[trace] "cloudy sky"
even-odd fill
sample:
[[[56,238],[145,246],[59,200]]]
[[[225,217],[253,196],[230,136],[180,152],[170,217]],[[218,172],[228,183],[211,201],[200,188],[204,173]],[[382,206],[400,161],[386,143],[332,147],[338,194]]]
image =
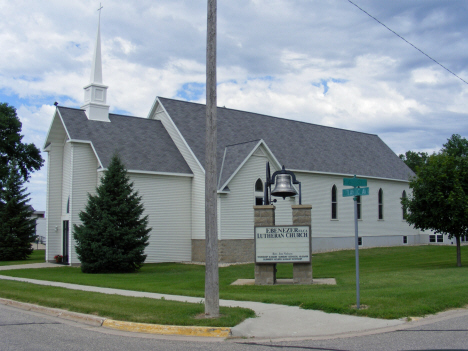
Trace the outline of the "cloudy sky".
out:
[[[435,152],[454,132],[468,137],[468,85],[428,58],[363,12],[355,4],[376,18],[425,53],[468,82],[468,0],[396,0],[388,1],[366,0],[285,0],[218,0],[218,105],[313,123],[378,134],[397,155],[408,150]],[[128,0],[116,1],[102,0],[101,29],[104,83],[109,86],[108,101],[113,112],[146,117],[156,96],[200,102],[205,102],[206,0]],[[24,140],[35,144],[42,149],[54,110],[53,102],[58,101],[62,106],[81,107],[84,87],[88,83],[98,20],[98,1],[46,0],[0,0],[0,101],[15,106],[23,125]],[[28,186],[34,208],[45,211],[46,166],[34,174]]]

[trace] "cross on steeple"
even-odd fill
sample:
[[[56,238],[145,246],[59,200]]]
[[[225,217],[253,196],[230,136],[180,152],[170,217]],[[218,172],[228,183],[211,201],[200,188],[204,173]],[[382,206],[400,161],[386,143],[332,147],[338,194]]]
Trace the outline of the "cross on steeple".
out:
[[[97,11],[99,11],[99,22],[100,24],[100,19],[101,11],[103,7],[101,3],[100,2],[100,6]]]

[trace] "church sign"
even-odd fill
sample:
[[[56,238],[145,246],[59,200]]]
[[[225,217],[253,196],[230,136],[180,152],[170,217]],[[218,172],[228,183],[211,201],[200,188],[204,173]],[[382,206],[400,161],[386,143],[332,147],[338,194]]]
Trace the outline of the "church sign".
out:
[[[255,226],[255,263],[307,263],[311,262],[311,234],[310,226],[271,226],[265,227]]]

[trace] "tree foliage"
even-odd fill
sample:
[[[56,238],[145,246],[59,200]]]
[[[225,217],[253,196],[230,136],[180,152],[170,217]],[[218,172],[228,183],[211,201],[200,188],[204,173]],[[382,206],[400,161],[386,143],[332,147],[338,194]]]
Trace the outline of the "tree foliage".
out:
[[[442,152],[450,156],[455,157],[460,157],[464,158],[468,157],[468,140],[467,140],[459,135],[458,134],[454,134],[450,139],[448,139],[447,143],[443,144],[443,147],[441,151]]]
[[[124,166],[118,156],[114,155],[106,172],[96,191],[96,195],[88,195],[88,202],[84,211],[80,212],[81,225],[74,225],[74,231],[73,235],[76,242],[76,251],[81,262],[81,268],[84,273],[132,272],[139,269],[147,258],[143,251],[148,244],[150,228],[148,228],[148,216],[142,217],[144,210],[141,199],[137,192],[133,190],[133,184],[129,180]]]
[[[421,230],[431,230],[436,233],[448,235],[449,239],[455,237],[457,245],[457,265],[461,267],[460,237],[468,234],[468,157],[468,141],[458,135],[453,135],[438,154],[429,156],[424,166],[420,167],[416,177],[411,180],[409,185],[412,190],[412,196],[402,199],[402,205],[408,210],[406,218],[408,223]]]
[[[4,184],[4,188],[0,202],[0,260],[24,260],[32,253],[33,249],[31,244],[34,240],[35,236],[35,220],[31,218],[32,214],[31,208],[28,204],[29,198],[25,188],[23,187],[24,181],[17,166],[13,163],[9,168],[9,172]]]
[[[425,165],[429,156],[427,152],[420,152],[408,151],[404,154],[399,154],[399,158],[403,160],[408,167],[416,173],[417,173],[419,168]]]
[[[0,103],[0,193],[3,187],[10,170],[11,165],[15,163],[24,181],[27,181],[32,171],[40,169],[44,162],[40,154],[40,150],[33,144],[27,144],[22,142],[23,137],[21,134],[22,125],[16,113],[16,109],[6,103]]]

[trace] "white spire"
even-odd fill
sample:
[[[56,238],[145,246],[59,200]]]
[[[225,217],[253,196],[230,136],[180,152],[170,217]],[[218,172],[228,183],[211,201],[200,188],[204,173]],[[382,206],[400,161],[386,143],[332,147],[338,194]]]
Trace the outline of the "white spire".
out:
[[[107,93],[107,86],[103,85],[102,76],[101,46],[100,33],[100,17],[102,6],[99,7],[99,17],[96,42],[91,70],[90,83],[84,87],[85,92],[84,99],[84,104],[81,108],[85,110],[88,119],[102,121],[110,122],[109,117],[109,105],[106,105]]]
[[[90,83],[95,83],[102,84],[102,70],[101,51],[100,28],[100,15],[99,13],[99,18],[95,48],[94,52],[91,72]],[[98,10],[100,11],[102,7]]]

